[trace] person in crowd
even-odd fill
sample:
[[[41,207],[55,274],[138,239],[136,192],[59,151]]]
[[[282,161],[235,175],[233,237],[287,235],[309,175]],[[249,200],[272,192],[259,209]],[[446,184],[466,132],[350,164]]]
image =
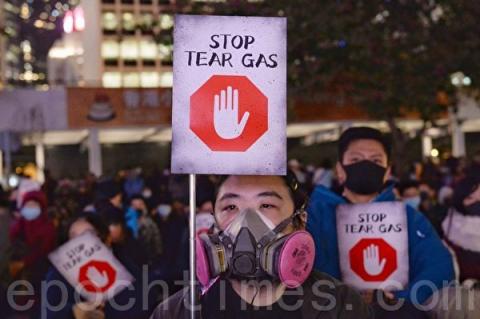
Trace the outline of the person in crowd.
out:
[[[169,192],[172,199],[175,199],[181,202],[188,202],[189,198],[189,194],[188,189],[189,189],[188,178],[186,175],[176,174],[171,174],[169,175],[168,176],[169,180],[168,185],[168,192]]]
[[[371,318],[371,311],[355,291],[325,274],[311,271],[313,264],[313,239],[303,230],[305,218],[302,202],[295,193],[299,184],[290,185],[284,178],[277,176],[229,176],[220,181],[215,201],[215,218],[218,231],[203,235],[197,242],[197,256],[205,256],[196,261],[207,267],[211,267],[208,272],[202,272],[203,267],[197,268],[197,274],[207,286],[197,302],[200,307],[197,313],[197,318],[319,318]],[[167,318],[171,319],[188,317],[189,311],[188,307],[189,289],[185,288],[174,295],[158,306],[151,319]],[[291,239],[293,255],[287,254],[280,257],[289,266],[283,275],[297,273],[296,279],[280,279],[277,272],[282,262],[272,260],[270,265],[277,270],[271,269],[254,256],[265,253],[271,244],[277,247]],[[213,254],[211,249],[222,250],[225,254]],[[217,263],[224,265],[221,269],[214,267]]]
[[[189,248],[188,240],[189,236],[188,229],[188,213],[185,205],[181,200],[174,199],[169,209],[168,205],[158,207],[163,209],[162,214],[164,214],[168,217],[161,217],[159,221],[160,232],[161,232],[164,245],[163,258],[165,262],[165,277],[173,292],[181,288],[174,285],[174,281],[183,279],[186,271],[189,269]],[[168,210],[170,211],[167,215]]]
[[[407,181],[403,181],[398,184],[398,189],[401,200],[406,204],[425,215],[440,236],[442,233],[441,224],[448,211],[448,207],[442,204],[439,204],[434,197],[435,193],[431,188],[424,184],[423,185],[424,192],[420,190],[421,182],[408,180]]]
[[[376,129],[365,127],[357,127],[346,130],[341,136],[338,143],[338,153],[337,174],[340,182],[343,186],[343,191],[340,195],[321,186],[317,187],[312,194],[307,210],[309,214],[307,228],[315,239],[316,252],[315,269],[329,274],[338,279],[342,279],[339,261],[339,251],[336,220],[337,210],[341,204],[362,204],[376,202],[394,202],[395,198],[392,188],[387,182],[390,170],[390,150],[389,145],[382,133]],[[432,287],[421,286],[416,288],[415,284],[424,281],[428,281],[437,289],[441,289],[444,282],[455,279],[452,258],[448,250],[442,243],[429,221],[413,207],[407,204],[405,209],[407,222],[409,266],[408,285],[402,290],[384,292],[385,298],[394,303],[399,299],[405,301],[402,307],[395,312],[387,312],[373,304],[378,318],[422,318],[426,315],[414,307],[413,303],[424,303],[432,294]],[[366,301],[372,301],[372,290],[362,291]]]
[[[451,247],[454,249],[460,269],[460,282],[469,279],[480,280],[480,235],[479,231],[480,227],[480,174],[474,174],[463,179],[455,188],[452,202],[453,205],[442,225],[445,237]]]
[[[420,197],[419,182],[417,181],[412,181],[406,180],[408,181],[403,181],[398,184],[398,188],[400,199],[407,205],[409,205],[415,209],[419,211],[422,198]]]
[[[321,166],[317,169],[315,171],[312,182],[314,187],[315,186],[319,186],[321,185],[326,188],[331,189],[332,187],[334,175],[332,168],[333,168],[332,162],[328,158],[323,160]]]
[[[11,220],[9,209],[9,204],[5,197],[0,193],[0,286],[5,286],[8,282],[8,268],[10,253],[10,249],[9,228]]]
[[[167,200],[161,200],[157,207],[151,212],[153,220],[154,220],[158,227],[160,231],[160,233],[162,237],[162,241],[164,241],[165,233],[164,231],[166,226],[166,223],[172,211],[172,209],[171,202]]]
[[[44,193],[40,191],[25,193],[20,209],[20,213],[21,217],[13,223],[10,229],[10,241],[15,245],[23,246],[25,252],[24,256],[11,264],[12,273],[14,277],[23,270],[28,270],[33,273],[39,272],[45,265],[47,255],[55,247],[56,241],[56,235],[54,226],[47,216],[47,202]]]
[[[293,172],[301,187],[304,189],[308,186],[306,185],[308,181],[307,179],[307,175],[304,170],[302,166],[302,163],[297,159],[292,159],[288,161],[288,169]]]
[[[139,241],[134,236],[126,224],[125,218],[123,215],[119,216],[111,212],[105,211],[99,214],[103,221],[108,226],[112,249],[121,262],[125,262],[129,261],[140,267],[143,265],[147,265],[149,261],[148,252],[144,246],[140,245]]]
[[[124,213],[122,209],[122,201],[123,197],[122,190],[119,184],[113,180],[108,179],[101,181],[95,187],[96,197],[93,211],[104,216],[108,219],[118,220],[123,218]]]
[[[127,225],[134,237],[138,242],[148,253],[148,263],[151,264],[158,260],[163,250],[162,239],[158,227],[150,216],[147,205],[143,196],[141,195],[133,195],[130,200],[130,205],[126,213]]]
[[[124,192],[127,198],[128,199],[134,195],[139,194],[141,194],[145,186],[145,182],[142,176],[142,169],[140,168],[135,168],[128,171],[127,174],[123,187]]]
[[[133,282],[132,287],[128,287],[119,293],[110,300],[100,306],[80,298],[79,300],[74,289],[65,279],[56,268],[52,267],[49,271],[46,277],[46,286],[49,288],[44,291],[46,301],[42,310],[46,315],[46,319],[100,319],[104,318],[109,319],[137,319],[148,318],[155,304],[156,296],[154,291],[145,295],[142,286],[142,274],[140,270],[136,265],[121,258],[113,251],[115,255],[136,280]],[[72,218],[67,229],[66,240],[72,239],[89,231],[94,233],[109,247],[111,247],[112,239],[109,229],[100,216],[92,213],[81,213]],[[124,305],[130,305],[128,308]]]
[[[10,251],[9,228],[11,219],[9,209],[9,203],[5,195],[1,189],[0,194],[0,313],[5,314],[7,313],[8,309],[6,291],[7,291],[7,287],[10,281],[9,274],[9,263]]]
[[[36,293],[33,300],[38,307],[38,294],[41,282],[48,268],[48,254],[55,248],[57,237],[55,228],[47,214],[47,200],[45,194],[40,191],[33,191],[25,194],[21,202],[20,209],[20,217],[11,225],[9,237],[12,247],[12,252],[9,267],[12,279],[25,279],[31,283]]]

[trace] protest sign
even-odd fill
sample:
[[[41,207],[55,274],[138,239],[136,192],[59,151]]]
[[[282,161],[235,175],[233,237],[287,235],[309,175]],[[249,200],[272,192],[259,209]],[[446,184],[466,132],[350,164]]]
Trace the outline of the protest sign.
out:
[[[172,128],[173,132],[172,149],[172,173],[209,174],[256,174],[281,175],[286,173],[286,18],[204,16],[176,15],[174,38],[174,71]]]
[[[407,219],[405,205],[399,202],[386,202],[382,203],[357,204],[353,205],[347,204],[337,207],[337,227],[340,267],[342,275],[342,281],[360,290],[373,289],[384,289],[388,287],[394,290],[402,289],[408,284],[409,268],[408,239]]]
[[[133,281],[133,277],[115,257],[111,251],[92,232],[88,232],[71,240],[57,249],[49,255],[49,259],[56,268],[62,275],[85,299],[96,302],[109,300],[118,293],[129,286]]]

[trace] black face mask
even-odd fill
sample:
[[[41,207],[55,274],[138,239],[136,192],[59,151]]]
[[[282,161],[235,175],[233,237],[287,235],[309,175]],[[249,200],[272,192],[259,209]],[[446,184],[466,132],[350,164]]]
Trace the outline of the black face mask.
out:
[[[371,195],[380,192],[384,185],[384,179],[387,169],[368,160],[364,160],[353,164],[343,166],[347,176],[344,186],[351,191],[357,194],[364,195]]]
[[[465,205],[465,210],[467,214],[472,215],[480,216],[480,201],[477,201],[470,205],[466,206]]]

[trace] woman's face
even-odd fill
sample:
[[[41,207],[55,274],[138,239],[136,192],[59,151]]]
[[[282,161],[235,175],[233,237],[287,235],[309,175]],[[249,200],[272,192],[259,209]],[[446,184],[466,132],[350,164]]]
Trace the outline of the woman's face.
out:
[[[31,200],[27,201],[24,205],[24,207],[33,208],[40,208],[41,210],[40,204],[37,202],[33,200]]]
[[[294,211],[294,204],[288,189],[281,177],[275,176],[230,176],[222,185],[219,190],[215,205],[215,217],[218,225],[221,229],[225,229],[235,218],[241,211],[248,209],[252,209],[259,212],[271,221],[274,225],[278,225],[281,221],[291,216]]]
[[[88,231],[96,232],[95,228],[89,222],[84,219],[79,219],[72,224],[69,231],[69,239],[72,239],[77,237],[83,234]]]

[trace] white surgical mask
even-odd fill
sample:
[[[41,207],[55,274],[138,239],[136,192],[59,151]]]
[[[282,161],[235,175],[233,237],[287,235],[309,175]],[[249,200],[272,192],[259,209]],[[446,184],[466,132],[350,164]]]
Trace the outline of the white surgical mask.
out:
[[[162,204],[158,206],[157,211],[160,216],[164,218],[168,217],[170,215],[171,211],[172,210],[170,205]]]
[[[21,216],[23,216],[27,221],[31,221],[34,220],[39,217],[41,213],[41,209],[38,207],[23,207],[20,212]]]
[[[145,199],[149,199],[152,195],[152,191],[149,189],[144,189],[142,193],[142,195]]]
[[[416,197],[405,198],[403,201],[405,204],[410,206],[416,209],[419,209],[421,202],[421,197],[419,196],[414,196]]]

